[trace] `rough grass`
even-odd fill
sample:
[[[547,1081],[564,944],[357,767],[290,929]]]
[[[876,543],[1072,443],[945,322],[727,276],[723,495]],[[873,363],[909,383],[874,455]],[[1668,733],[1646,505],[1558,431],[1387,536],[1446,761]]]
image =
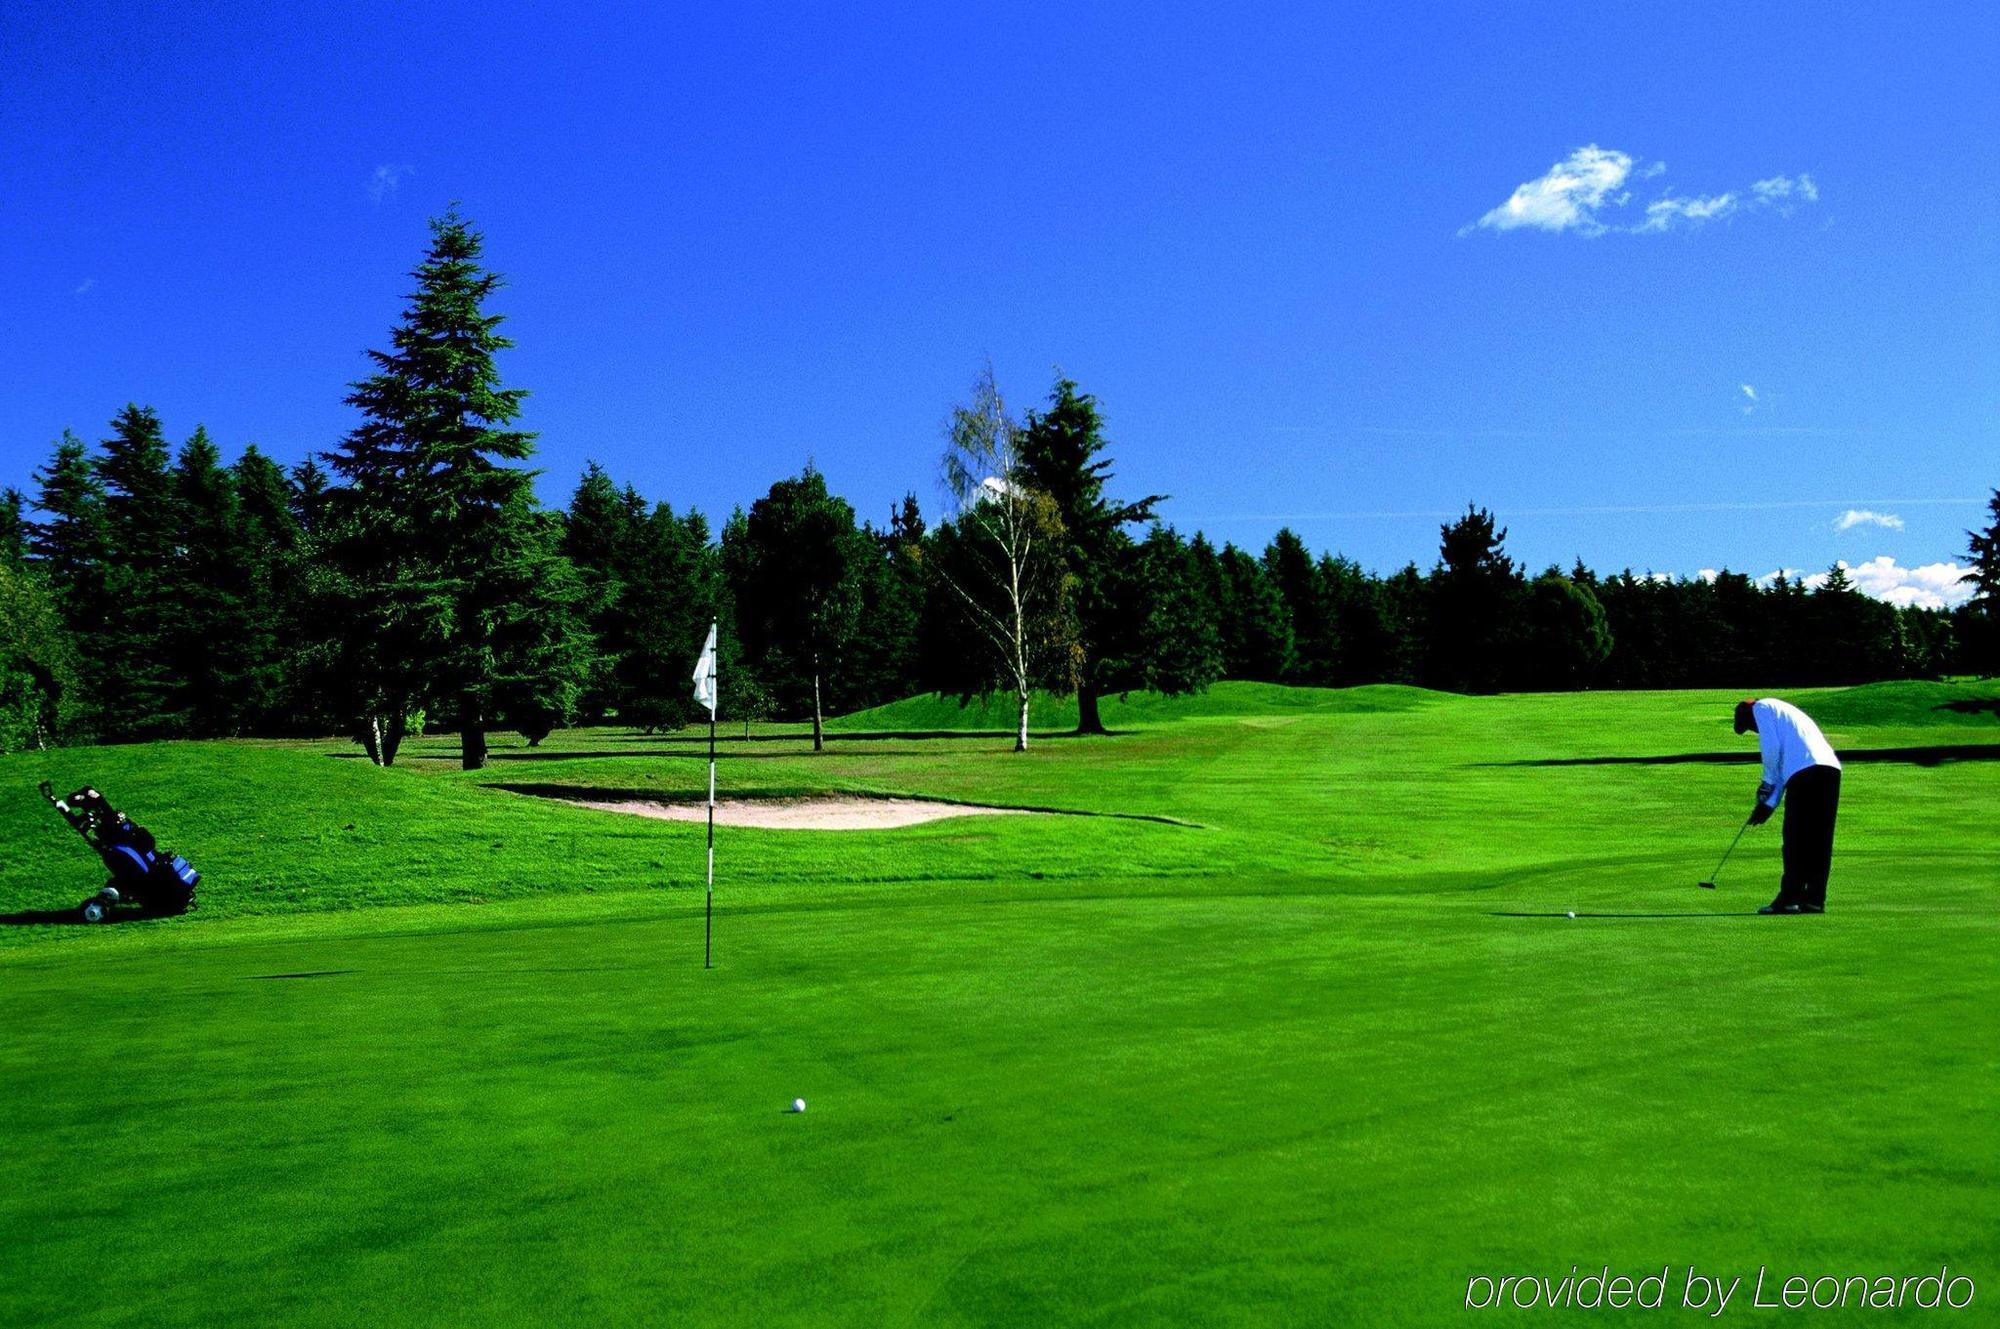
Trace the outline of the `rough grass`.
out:
[[[341,745],[171,744],[0,759],[0,911],[67,907],[98,884],[94,861],[31,792],[36,778],[98,783],[207,873],[201,913],[171,922],[0,927],[0,1323],[1430,1324],[1460,1320],[1469,1275],[1594,1269],[1922,1274],[1945,1262],[1995,1288],[2000,1137],[1989,1121],[2000,1035],[1992,712],[1936,710],[1996,689],[1898,687],[1796,695],[1847,752],[1944,748],[1943,759],[1851,763],[1829,914],[1816,920],[1750,917],[1774,885],[1778,828],[1751,833],[1714,894],[1696,891],[1748,806],[1758,773],[1723,692],[1468,698],[1397,691],[1342,695],[1224,685],[1197,699],[1132,698],[1107,712],[1115,739],[1048,739],[1024,757],[925,698],[845,721],[817,758],[794,728],[725,742],[722,781],[732,792],[893,792],[1179,818],[1194,828],[1098,817],[967,819],[879,833],[736,832],[719,847],[718,969],[700,969],[701,828],[558,806],[488,786],[529,782],[689,793],[704,783],[705,734],[564,733],[463,775],[448,737],[420,741],[399,770],[373,771]],[[1534,764],[1731,753],[1744,762]]]

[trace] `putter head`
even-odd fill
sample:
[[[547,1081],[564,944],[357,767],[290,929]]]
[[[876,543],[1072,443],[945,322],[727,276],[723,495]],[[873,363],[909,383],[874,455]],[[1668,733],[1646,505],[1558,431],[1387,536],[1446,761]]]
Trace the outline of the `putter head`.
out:
[[[1697,883],[1699,888],[1712,890],[1717,889],[1715,881],[1710,880],[1705,880]]]

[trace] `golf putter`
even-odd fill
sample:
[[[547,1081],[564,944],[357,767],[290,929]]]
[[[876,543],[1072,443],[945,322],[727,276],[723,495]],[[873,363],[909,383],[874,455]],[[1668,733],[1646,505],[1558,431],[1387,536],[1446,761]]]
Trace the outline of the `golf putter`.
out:
[[[1713,890],[1717,888],[1717,881],[1724,866],[1751,823],[1747,820],[1739,829],[1711,877],[1697,883],[1700,888]]]

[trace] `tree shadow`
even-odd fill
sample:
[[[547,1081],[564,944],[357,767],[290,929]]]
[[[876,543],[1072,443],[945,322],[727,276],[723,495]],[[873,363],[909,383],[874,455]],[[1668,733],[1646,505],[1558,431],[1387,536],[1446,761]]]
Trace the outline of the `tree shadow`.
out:
[[[0,915],[0,926],[26,926],[71,925],[90,927],[100,927],[127,919],[114,910],[105,922],[87,924],[81,916],[79,907],[73,906],[66,909],[30,910],[19,911]],[[128,917],[136,919],[141,916],[135,913]]]
[[[1591,919],[1622,919],[1645,920],[1672,919],[1719,919],[1759,917],[1755,910],[1737,911],[1577,912],[1572,915],[1576,921]],[[1489,916],[1510,918],[1555,919],[1569,920],[1572,916],[1568,911],[1489,911]]]
[[[1913,747],[1841,750],[1838,755],[1843,763],[1897,763],[1931,767],[1954,762],[2000,760],[2000,744],[1955,744]],[[1566,767],[1616,765],[1757,764],[1761,759],[1755,751],[1747,752],[1708,752],[1631,756],[1605,756],[1529,759],[1504,762],[1477,763],[1484,767]]]
[[[1933,709],[1943,711],[1949,711],[1961,714],[1992,714],[2000,719],[2000,698],[1988,698],[1984,699],[1962,699],[1943,703]]]

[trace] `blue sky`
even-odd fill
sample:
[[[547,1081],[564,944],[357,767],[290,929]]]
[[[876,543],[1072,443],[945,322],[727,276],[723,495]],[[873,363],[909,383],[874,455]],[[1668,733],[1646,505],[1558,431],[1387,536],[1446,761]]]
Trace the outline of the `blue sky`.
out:
[[[1438,520],[1472,500],[1498,511],[1521,558],[1678,572],[1862,564],[1883,593],[1928,596],[1954,558],[2000,472],[1999,10],[1980,5],[1254,6],[932,6],[890,16],[827,7],[396,5],[174,7],[0,4],[0,483],[24,484],[64,426],[93,439],[128,399],[156,405],[176,439],[203,423],[231,453],[252,440],[287,461],[333,444],[354,420],[340,398],[396,317],[431,214],[455,198],[485,231],[516,348],[503,370],[528,390],[548,500],[562,502],[587,457],[653,496],[722,513],[810,459],[878,522],[907,488],[935,507],[939,423],[988,356],[1015,405],[1033,405],[1059,365],[1104,403],[1123,491],[1168,493],[1175,525],[1258,546],[1281,524],[1380,569],[1434,558]]]

